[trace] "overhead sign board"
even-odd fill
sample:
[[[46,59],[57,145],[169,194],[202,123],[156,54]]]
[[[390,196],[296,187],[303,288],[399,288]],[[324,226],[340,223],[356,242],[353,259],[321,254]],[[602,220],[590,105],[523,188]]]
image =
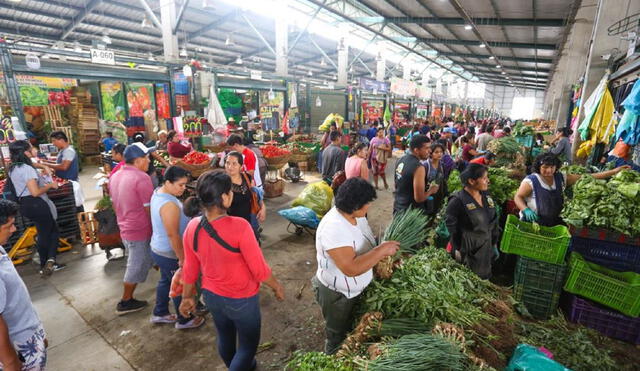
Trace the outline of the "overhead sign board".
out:
[[[360,78],[360,88],[364,90],[373,91],[377,93],[387,93],[389,90],[389,84],[386,82],[365,78]]]
[[[115,65],[115,54],[113,51],[104,49],[90,49],[91,55],[91,63],[102,64]]]
[[[391,80],[391,89],[390,87],[391,92],[398,95],[407,96],[414,96],[416,92],[416,86],[415,82],[394,77]]]
[[[255,80],[262,80],[262,71],[258,70],[251,70],[250,73],[250,79]]]

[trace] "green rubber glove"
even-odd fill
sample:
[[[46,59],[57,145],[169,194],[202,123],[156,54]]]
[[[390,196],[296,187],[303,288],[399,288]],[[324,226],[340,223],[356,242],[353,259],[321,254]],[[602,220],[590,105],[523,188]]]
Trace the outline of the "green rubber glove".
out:
[[[535,222],[539,219],[537,214],[532,210],[529,208],[525,208],[527,209],[523,210],[523,219],[528,222]]]

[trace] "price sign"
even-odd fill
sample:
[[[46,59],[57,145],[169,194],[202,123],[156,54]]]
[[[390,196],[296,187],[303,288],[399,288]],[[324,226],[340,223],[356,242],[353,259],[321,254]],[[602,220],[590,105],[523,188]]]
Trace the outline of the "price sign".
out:
[[[104,64],[115,65],[115,54],[113,51],[109,50],[95,49],[91,49],[91,62],[98,64]]]

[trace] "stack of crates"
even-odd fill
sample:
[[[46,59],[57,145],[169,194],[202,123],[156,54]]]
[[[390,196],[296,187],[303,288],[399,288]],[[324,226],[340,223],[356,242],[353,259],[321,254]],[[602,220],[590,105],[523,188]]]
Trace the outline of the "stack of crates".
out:
[[[514,278],[514,299],[523,304],[529,314],[538,319],[547,319],[557,310],[562,289],[566,279],[567,269],[565,258],[571,236],[567,228],[563,226],[546,227],[541,226],[537,230],[532,223],[521,221],[514,215],[508,215],[500,247],[503,252],[519,255]]]
[[[574,233],[571,242],[571,253],[569,267],[569,275],[564,289],[571,294],[566,312],[569,320],[597,330],[607,336],[640,345],[640,245],[637,240],[626,238],[611,238],[611,234],[583,233]]]

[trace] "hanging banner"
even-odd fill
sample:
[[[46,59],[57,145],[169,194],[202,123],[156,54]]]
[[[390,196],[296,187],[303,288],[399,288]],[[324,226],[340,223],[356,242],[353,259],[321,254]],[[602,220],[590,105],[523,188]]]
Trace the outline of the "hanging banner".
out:
[[[416,92],[416,86],[415,82],[394,77],[395,78],[391,78],[391,82],[390,89],[391,93],[403,96],[414,96]]]
[[[360,78],[360,88],[363,90],[374,91],[374,93],[385,93],[389,92],[389,83],[366,78]]]
[[[107,121],[119,122],[123,123],[126,119],[124,94],[122,88],[122,83],[118,82],[100,82],[100,88],[102,112],[102,118]]]
[[[170,95],[169,84],[163,83],[159,83],[155,85],[156,92],[155,95],[157,107],[157,115],[158,119],[167,119],[171,118],[170,101]]]
[[[424,119],[428,118],[429,106],[430,105],[424,104],[417,104],[416,107],[416,118],[419,119]]]
[[[153,93],[153,84],[147,83],[127,83],[125,85],[127,93],[127,102],[129,110],[129,118],[126,124],[129,136],[137,131],[146,131],[148,139],[155,139],[157,130],[155,106],[155,101]]]
[[[409,120],[410,103],[400,103],[396,102],[393,106],[394,107],[393,112],[393,122],[397,124],[402,123]]]
[[[416,89],[416,93],[415,96],[420,99],[430,99],[431,97],[431,89],[428,87],[424,85],[417,85]]]
[[[374,100],[372,101],[363,101],[362,104],[363,119],[365,123],[380,119],[382,118],[383,113],[384,101]]]

